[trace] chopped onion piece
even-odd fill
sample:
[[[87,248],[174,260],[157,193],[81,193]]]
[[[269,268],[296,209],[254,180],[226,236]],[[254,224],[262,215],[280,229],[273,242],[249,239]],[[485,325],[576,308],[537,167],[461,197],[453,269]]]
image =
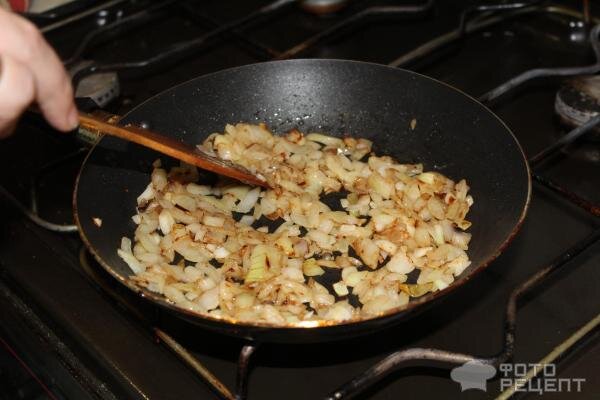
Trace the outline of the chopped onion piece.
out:
[[[219,287],[214,288],[209,290],[203,293],[197,300],[199,305],[204,309],[209,310],[213,310],[219,306]]]
[[[433,227],[429,232],[432,237],[437,245],[441,245],[445,243],[444,238],[442,225],[437,224],[433,226]]]
[[[203,223],[208,226],[215,227],[221,227],[223,226],[225,221],[224,218],[209,215],[205,215],[203,219]]]
[[[344,284],[345,283],[340,281],[333,284],[333,288],[337,295],[340,296],[345,296],[349,294],[349,292],[347,286]]]
[[[242,213],[246,213],[250,211],[254,206],[258,200],[260,193],[260,188],[256,187],[248,191],[244,197],[238,204],[236,207],[236,211]]]
[[[422,182],[428,184],[434,184],[435,180],[435,174],[430,172],[425,172],[418,175],[417,174],[417,179]]]
[[[342,269],[342,274],[341,272],[342,279],[345,283],[347,278],[350,274],[351,274],[358,271],[356,267],[347,267]]]
[[[317,133],[310,133],[304,137],[311,141],[320,143],[327,146],[342,148],[345,146],[342,140],[338,138]]]
[[[385,266],[388,270],[396,273],[407,274],[411,272],[415,267],[410,261],[406,254],[402,251],[398,251],[394,256],[392,256]]]
[[[431,291],[433,287],[432,282],[424,284],[401,284],[400,289],[411,297],[420,297],[427,293]]]
[[[266,278],[267,264],[267,250],[266,246],[262,245],[258,245],[253,248],[250,258],[250,262],[251,262],[249,270],[245,278],[245,282],[249,283],[261,281]]]
[[[339,321],[351,319],[353,315],[354,308],[346,301],[339,301],[332,305],[327,311],[324,316],[327,319]]]
[[[364,304],[362,309],[365,314],[371,315],[375,315],[380,314],[390,309],[398,306],[397,303],[393,301],[393,299],[386,295],[379,295],[368,301]]]
[[[376,193],[382,196],[383,199],[387,199],[391,197],[394,192],[394,184],[389,182],[385,179],[378,173],[374,172],[369,176],[368,181],[370,188]]]
[[[161,191],[166,187],[168,183],[166,171],[160,168],[155,168],[152,173],[151,178],[152,183],[154,187],[157,191]]]
[[[249,186],[243,185],[233,185],[235,186],[231,186],[224,188],[222,192],[225,194],[230,194],[232,195],[239,200],[243,199],[250,190],[251,189]]]
[[[352,246],[356,252],[361,258],[367,266],[373,269],[377,267],[378,262],[379,258],[379,249],[372,240],[365,238],[355,241]]]
[[[236,296],[235,302],[236,306],[242,309],[245,309],[250,307],[254,304],[255,300],[255,296],[251,293],[248,292],[244,292]]]
[[[450,285],[443,280],[441,279],[436,279],[433,283],[433,284],[438,290],[442,290],[449,286]]]
[[[158,220],[159,218],[159,225],[162,232],[165,235],[170,233],[172,228],[175,223],[175,220],[171,214],[168,209],[163,209],[160,214]]]
[[[253,216],[249,215],[246,215],[242,216],[239,222],[244,225],[249,226],[251,226],[254,222],[255,220]]]
[[[223,247],[217,247],[213,253],[215,258],[220,259],[222,259],[228,257],[230,253],[228,250]]]
[[[381,239],[379,240],[375,240],[375,244],[382,250],[390,254],[395,254],[397,250],[397,246],[393,243],[388,240]]]
[[[137,198],[137,204],[140,206],[144,205],[148,202],[154,198],[155,194],[154,188],[151,182],[146,188]]]
[[[196,209],[196,202],[192,197],[185,195],[180,195],[182,194],[173,196],[173,202],[186,210],[191,211],[195,211]]]
[[[424,172],[422,164],[400,164],[389,156],[377,156],[371,153],[372,144],[369,140],[349,137],[339,138],[313,132],[305,136],[299,130],[280,136],[270,133],[266,125],[228,124],[224,133],[212,133],[199,147],[209,153],[231,161],[268,180],[272,189],[264,189],[224,180],[213,186],[201,185],[197,168],[183,163],[167,172],[158,161],[154,163],[150,183],[138,198],[137,213],[132,219],[135,224],[134,243],[124,237],[117,253],[133,271],[131,278],[136,284],[163,295],[177,306],[198,314],[278,325],[318,326],[320,320],[340,321],[377,316],[408,303],[410,298],[446,288],[471,264],[466,253],[472,234],[464,232],[471,224],[466,218],[473,201],[466,180],[455,182],[436,172]],[[322,275],[330,269],[341,269],[341,280],[326,288],[311,278]],[[345,190],[338,204],[321,196]],[[417,284],[407,284],[407,274],[418,269]],[[335,300],[353,293],[359,304]],[[274,223],[253,227],[263,216]],[[211,265],[215,260],[221,265],[217,269]],[[349,255],[354,250],[360,259]]]
[[[142,263],[139,262],[136,258],[131,252],[127,252],[120,249],[118,249],[117,252],[119,256],[123,259],[135,274],[138,274],[145,271],[145,268]]]
[[[353,272],[349,273],[344,282],[347,286],[353,287],[355,286],[367,276],[368,272],[369,271],[355,271],[357,272]]]
[[[186,189],[190,194],[195,195],[201,195],[206,196],[212,194],[212,189],[208,186],[200,185],[193,183],[189,183],[186,185]]]
[[[325,272],[318,264],[314,258],[310,258],[306,260],[305,260],[302,266],[304,275],[311,277],[314,276],[318,276],[324,274]]]
[[[180,303],[185,301],[186,299],[183,293],[179,290],[178,289],[171,285],[172,286],[166,286],[164,289],[164,295],[170,300],[176,303]]]

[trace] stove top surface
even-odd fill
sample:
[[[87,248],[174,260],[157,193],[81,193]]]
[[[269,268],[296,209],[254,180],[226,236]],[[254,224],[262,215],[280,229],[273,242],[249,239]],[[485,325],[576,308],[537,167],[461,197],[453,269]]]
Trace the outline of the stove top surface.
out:
[[[156,328],[174,338],[229,387],[235,386],[237,356],[244,342],[203,331],[160,311],[124,289],[93,262],[85,269],[80,261],[89,259],[77,234],[59,234],[40,229],[0,195],[0,307],[3,313],[2,336],[28,364],[39,366],[36,372],[58,398],[121,398],[210,398],[215,393],[165,346],[158,344]],[[287,398],[292,399],[321,398],[397,349],[412,347],[436,348],[481,356],[492,356],[502,349],[505,306],[512,289],[599,228],[598,220],[541,184],[535,184],[531,206],[523,227],[508,249],[484,272],[436,306],[391,329],[360,338],[331,343],[304,345],[260,344],[252,361],[248,398],[253,399]],[[533,11],[480,30],[404,67],[436,78],[478,97],[527,69],[593,64],[593,54],[576,18],[564,12],[562,4]],[[217,38],[208,39],[204,47],[180,59],[143,70],[129,68],[119,73],[121,96],[105,108],[123,114],[154,94],[196,76],[234,66],[263,61],[285,54],[287,49],[375,5],[399,5],[411,3],[364,1],[354,2],[334,16],[319,17],[305,13],[292,3],[271,16]],[[536,363],[598,314],[597,289],[600,285],[600,243],[596,242],[520,303],[518,311],[514,363]],[[72,223],[71,197],[74,180],[84,154],[71,138],[51,132],[34,121],[24,120],[15,135],[0,144],[0,184],[27,205],[32,177],[38,176],[38,211],[45,219],[62,224]],[[177,41],[195,39],[268,3],[252,1],[227,6],[217,1],[205,1],[201,6],[191,2],[170,2],[143,24],[111,30],[111,37],[98,37],[82,56],[101,65],[137,61],[159,53]],[[386,64],[457,27],[461,11],[474,2],[443,1],[425,15],[369,15],[297,56],[353,59]],[[554,114],[554,103],[560,80],[534,81],[497,100],[491,107],[510,127],[530,157],[561,138],[568,130]],[[489,381],[487,392],[472,390],[462,392],[445,367],[411,362],[364,393],[361,398],[384,399],[407,395],[418,398],[493,398],[500,393],[500,379]],[[600,149],[596,140],[583,138],[535,169],[539,175],[565,187],[595,205],[600,201]],[[45,32],[65,60],[72,56],[81,37],[95,28],[143,10],[150,2],[122,2],[65,27]],[[589,337],[557,365],[557,377],[586,379],[581,392],[570,392],[568,397],[586,399],[600,397],[600,383],[594,378],[600,364],[600,345],[596,334]],[[123,297],[134,311],[120,305],[102,286]],[[39,168],[67,156],[67,160],[39,175]],[[566,398],[563,393],[546,393],[545,397]],[[33,332],[33,340],[23,339]]]

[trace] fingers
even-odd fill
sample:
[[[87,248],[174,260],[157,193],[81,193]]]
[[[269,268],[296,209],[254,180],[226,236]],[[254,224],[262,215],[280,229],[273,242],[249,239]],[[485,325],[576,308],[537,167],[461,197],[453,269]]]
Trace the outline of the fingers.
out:
[[[28,68],[13,58],[4,55],[0,57],[0,138],[8,136],[12,131],[16,123],[19,116],[31,102],[34,97],[35,91],[35,85],[33,76]]]
[[[24,57],[33,74],[35,86],[35,99],[49,123],[59,130],[66,131],[74,129],[78,124],[77,112],[73,98],[73,92],[70,80],[54,50],[46,43],[42,36],[36,28],[29,24],[25,27],[26,37],[26,46],[29,46]]]
[[[5,40],[0,41],[0,53],[21,64],[29,73],[33,80],[34,90],[29,101],[36,101],[45,117],[51,125],[60,130],[67,131],[75,128],[78,122],[77,113],[73,98],[73,92],[69,78],[54,50],[49,46],[35,26],[24,19],[15,15],[0,11],[0,34]]]

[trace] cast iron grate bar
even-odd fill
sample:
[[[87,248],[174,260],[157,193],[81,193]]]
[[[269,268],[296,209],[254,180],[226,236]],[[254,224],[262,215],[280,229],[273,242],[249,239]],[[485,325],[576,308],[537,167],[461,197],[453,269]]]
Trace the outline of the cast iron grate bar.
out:
[[[388,16],[411,15],[421,15],[433,9],[436,0],[428,0],[421,5],[387,6],[380,6],[370,7],[358,12],[326,29],[285,51],[275,58],[275,60],[282,60],[292,58],[304,53],[308,50],[348,28],[370,18]]]
[[[235,400],[242,400],[247,398],[247,390],[250,368],[250,361],[251,357],[259,346],[255,343],[251,343],[243,346],[240,352],[238,363],[238,367],[236,379],[236,389]]]
[[[547,178],[539,174],[534,172],[532,175],[535,181],[543,185],[549,189],[572,203],[588,212],[596,217],[600,217],[600,205],[594,204],[589,201],[570,191],[564,188],[558,184]]]
[[[150,59],[137,62],[106,65],[91,65],[77,72],[73,78],[75,88],[78,82],[85,77],[97,72],[133,68],[136,63],[141,67],[149,66],[195,48],[199,49],[211,39],[231,32],[235,33],[236,29],[254,22],[261,18],[268,16],[294,3],[294,0],[277,0],[244,17],[221,26],[196,39],[174,45],[170,50],[159,54]],[[48,221],[39,216],[37,212],[37,182],[44,171],[54,168],[71,159],[73,155],[69,155],[64,159],[59,159],[40,169],[32,179],[30,190],[30,208],[22,203],[6,189],[0,186],[0,194],[7,199],[35,224],[45,229],[61,233],[68,233],[77,231],[77,227],[71,224],[63,225]],[[91,43],[101,35],[107,33],[116,28],[123,26],[131,27],[132,24],[144,23],[153,20],[155,12],[174,2],[170,0],[165,0],[139,12],[135,13],[92,31],[85,37],[70,58],[63,62],[68,65],[77,61],[85,52]],[[125,0],[114,0],[60,21],[45,28],[44,32],[60,27],[115,5],[121,4]],[[75,155],[81,154],[78,150]]]
[[[55,170],[65,164],[88,153],[88,148],[79,148],[73,152],[52,161],[44,165],[37,170],[32,177],[29,184],[29,208],[20,201],[5,188],[0,185],[0,194],[4,197],[34,223],[42,228],[59,233],[71,233],[77,231],[77,226],[73,224],[58,224],[47,220],[40,216],[38,210],[38,197],[37,193],[39,182],[44,175]]]
[[[327,396],[326,400],[337,400],[349,398],[362,392],[409,361],[436,361],[454,365],[475,361],[496,366],[512,358],[514,351],[517,307],[519,299],[524,295],[531,292],[550,276],[592,245],[600,240],[600,229],[596,229],[592,234],[558,256],[551,263],[534,274],[523,283],[514,289],[507,302],[505,314],[504,343],[500,353],[492,357],[479,357],[472,355],[427,348],[409,348],[395,352]],[[246,399],[251,357],[257,347],[257,343],[249,343],[242,348],[239,356],[235,395],[184,347],[159,328],[153,327],[152,329],[157,337],[191,368],[199,374],[221,398],[241,400]],[[570,133],[531,158],[530,163],[537,165],[548,159],[561,147],[570,143],[588,132],[600,122],[600,115]],[[85,249],[81,249],[80,260],[85,272],[111,296],[139,319],[149,325],[149,321],[112,288],[102,282],[87,261]],[[571,353],[576,345],[585,339],[585,335],[576,335],[579,331],[573,334],[578,338],[561,348],[560,355]],[[566,199],[577,204],[572,198]]]
[[[414,50],[392,61],[388,65],[398,67],[417,60],[457,40],[462,39],[465,35],[488,27],[518,16],[535,12],[551,13],[582,18],[589,14],[589,3],[584,4],[583,14],[567,8],[551,7],[542,8],[536,6],[544,2],[535,0],[530,2],[512,3],[503,3],[492,5],[476,6],[463,12],[460,19],[459,27],[454,31],[436,38]],[[479,100],[485,103],[492,103],[500,97],[534,79],[547,77],[570,76],[597,73],[600,69],[600,21],[594,20],[597,24],[590,33],[589,40],[597,61],[590,66],[563,68],[545,68],[529,70],[523,73],[481,96]],[[595,204],[535,172],[531,174],[535,181],[545,186],[562,197],[595,216],[600,216],[600,205]],[[557,150],[574,141],[599,123],[599,118],[593,118],[585,124],[575,129],[554,144],[532,158],[529,162],[534,166],[538,166],[550,154],[554,154]],[[512,11],[501,17],[493,15],[480,20],[474,20],[471,24],[467,23],[467,17],[474,13],[484,13],[491,11]],[[592,21],[591,17],[585,20]]]
[[[529,162],[532,167],[538,166],[556,152],[565,146],[572,143],[576,140],[595,127],[600,121],[600,115],[597,115],[582,125],[576,128],[537,154],[529,159]],[[598,25],[599,29],[600,25]]]
[[[484,103],[490,103],[511,91],[535,79],[555,77],[566,77],[582,75],[589,75],[594,74],[600,71],[600,45],[598,36],[600,33],[600,23],[591,30],[589,40],[595,56],[595,63],[591,65],[579,67],[553,68],[539,68],[526,71],[519,75],[509,80],[481,96],[479,100]]]
[[[22,203],[6,189],[2,186],[0,186],[0,195],[6,199],[31,221],[40,227],[44,229],[59,233],[71,233],[77,231],[77,226],[68,224],[66,225],[53,223],[46,220],[41,217],[40,216]]]
[[[457,29],[433,39],[426,43],[388,63],[388,65],[395,67],[401,67],[420,59],[450,44],[463,39],[466,35],[502,22],[512,17],[536,10],[534,6],[544,1],[535,0],[528,2],[504,3],[474,6],[467,9],[462,12],[459,19],[459,25]],[[495,15],[500,11],[504,12],[505,16],[499,16]],[[475,13],[476,17],[472,17]]]
[[[117,400],[117,398],[104,382],[98,379],[93,372],[88,369],[75,355],[67,345],[57,337],[51,329],[21,300],[19,296],[11,290],[4,280],[0,280],[0,301],[7,304],[19,314],[32,332],[50,349],[58,356],[60,362],[66,369],[77,372],[74,376],[82,386],[99,400]]]
[[[551,158],[557,151],[572,143],[582,136],[596,127],[600,124],[600,115],[597,115],[582,125],[574,129],[569,133],[531,158],[530,159],[531,168],[535,168]],[[538,173],[532,170],[532,176],[535,181],[551,190],[577,206],[597,217],[600,217],[600,205],[594,204]]]
[[[55,7],[53,7],[44,11],[34,12],[29,11],[19,12],[20,15],[39,25],[44,26],[56,21],[65,20],[71,16],[77,15],[83,12],[89,12],[89,8],[97,6],[100,2],[102,8],[107,6],[104,4],[105,0],[81,0],[76,2],[71,1],[61,5],[59,4]],[[127,0],[118,0],[122,2]]]
[[[105,2],[97,6],[91,7],[84,10],[76,14],[68,16],[39,29],[43,33],[47,33],[59,29],[76,22],[93,15],[101,11],[114,6],[128,2],[129,0],[110,0],[112,1]]]
[[[172,62],[180,57],[193,51],[197,51],[201,49],[212,40],[224,35],[228,34],[242,27],[254,23],[263,18],[267,18],[284,9],[285,7],[293,4],[296,0],[277,0],[239,19],[226,23],[215,29],[195,39],[177,43],[171,46],[166,50],[146,59],[141,60],[108,64],[93,64],[77,72],[73,77],[73,82],[75,87],[84,78],[95,73],[106,72],[116,72],[124,70],[147,68],[152,66],[156,66],[164,62]]]
[[[537,377],[542,369],[536,367],[540,365],[555,364],[565,358],[572,352],[576,351],[575,347],[587,340],[600,325],[600,314],[598,314],[587,323],[575,332],[563,342],[557,346],[549,353],[535,364],[533,368],[526,373],[523,380],[516,381],[511,387],[507,389],[498,396],[495,400],[505,400],[511,397],[533,379]]]
[[[342,399],[358,394],[386,375],[401,367],[402,363],[409,360],[434,360],[455,364],[476,360],[486,364],[497,365],[511,358],[514,350],[517,304],[522,295],[531,292],[555,272],[565,266],[575,257],[600,240],[600,229],[596,229],[592,234],[559,256],[551,263],[534,274],[511,293],[506,308],[504,339],[502,350],[498,355],[487,358],[435,349],[408,348],[394,353],[329,395],[326,399]],[[430,53],[444,45],[462,37],[466,34],[503,21],[511,17],[537,11],[574,15],[572,10],[553,7],[540,8],[531,6],[540,2],[533,1],[528,3],[514,3],[487,10],[479,8],[466,10],[461,17],[460,25],[457,30],[439,38],[394,61],[389,65],[398,66]],[[154,334],[189,366],[205,379],[218,395],[227,399],[242,399],[246,397],[250,358],[256,348],[254,343],[244,346],[240,354],[235,395],[228,389],[189,352],[161,329],[153,327]],[[195,40],[177,44],[168,51],[150,59],[137,62],[106,65],[96,65],[81,73],[78,79],[95,72],[148,66],[192,49],[201,48],[207,40],[221,35],[236,33],[236,29],[293,2],[292,0],[279,0],[246,17],[222,26]],[[541,76],[563,76],[571,74],[588,73],[600,70],[598,62],[592,66],[561,69],[542,69],[527,71],[484,95],[482,101],[491,101],[526,82]],[[347,19],[335,26],[280,54],[278,58],[288,58],[298,54],[363,18],[375,15],[383,9],[370,8]],[[546,160],[558,149],[587,132],[600,121],[600,117],[596,117],[532,158],[531,163],[537,165]],[[564,197],[569,201],[585,209],[593,215],[598,215],[598,207],[589,203],[551,181],[534,172],[532,176],[538,182]],[[87,262],[83,249],[81,264],[90,277],[120,304],[144,322],[151,325],[133,306],[109,287],[101,284],[102,280],[95,274]],[[562,348],[560,354],[566,354],[586,336],[577,334],[581,331],[589,330],[598,325],[595,319],[574,334],[566,348]],[[0,187],[0,193],[16,204],[28,217],[45,228],[47,224]],[[502,11],[506,9],[513,10],[504,17],[492,16],[473,20],[470,24],[466,22],[468,14],[477,12]],[[598,44],[599,25],[592,30],[590,39],[598,61],[600,57],[600,48]],[[428,1],[422,8],[419,12],[425,12],[433,1]]]
[[[506,308],[504,339],[503,349],[497,356],[485,358],[435,349],[411,348],[399,351],[389,356],[353,379],[328,396],[326,400],[337,400],[349,398],[365,390],[381,379],[397,369],[404,363],[408,361],[437,361],[454,365],[461,364],[470,361],[475,361],[496,366],[512,358],[514,351],[517,305],[519,299],[525,294],[540,286],[547,278],[589,247],[600,240],[600,227],[589,236],[558,256],[554,261],[534,274],[511,293]],[[558,150],[564,146],[571,143],[591,130],[600,123],[600,116],[596,116],[585,124],[573,130],[568,134],[543,150],[528,161],[533,165],[538,165],[547,160]],[[566,199],[581,207],[577,196],[557,186],[558,191],[563,191]],[[581,335],[568,346],[560,351],[561,355],[572,351],[576,344],[581,342],[585,336]],[[597,215],[598,207],[591,206],[590,209],[584,208],[593,215]],[[543,179],[541,176],[532,172],[532,176]]]
[[[507,303],[506,310],[503,348],[499,354],[491,357],[478,357],[471,355],[435,349],[421,348],[411,348],[398,351],[390,355],[333,392],[325,398],[329,400],[336,400],[347,399],[362,392],[386,376],[400,368],[406,361],[437,361],[453,365],[459,365],[471,361],[476,361],[480,363],[496,366],[511,359],[514,351],[517,305],[520,298],[524,295],[530,293],[554,273],[566,265],[575,257],[600,240],[600,229],[596,229],[591,235],[576,244],[558,257],[547,266],[534,274],[512,292]],[[580,341],[583,337],[575,341],[570,348]]]
[[[458,30],[459,38],[463,38],[466,33],[467,22],[470,16],[474,14],[479,15],[483,13],[496,12],[503,12],[526,8],[542,3],[546,0],[533,0],[526,2],[507,3],[505,2],[494,4],[477,5],[468,8],[461,13]]]
[[[79,262],[83,271],[91,280],[91,281],[128,313],[147,327],[152,334],[161,342],[165,344],[170,350],[205,381],[209,386],[219,397],[229,400],[234,400],[235,397],[230,390],[195,357],[186,349],[172,337],[161,329],[157,327],[141,312],[113,287],[107,284],[105,280],[101,277],[89,261],[89,254],[85,246],[81,246],[79,253]]]
[[[37,194],[40,180],[45,175],[70,162],[87,154],[89,149],[82,147],[64,156],[54,160],[44,165],[40,168],[37,171],[33,176],[30,182],[30,211],[38,215],[39,215],[38,204],[38,196]],[[76,230],[76,227],[71,229]],[[69,226],[68,224],[63,226]]]
[[[239,42],[241,46],[253,53],[259,60],[264,61],[272,59],[279,56],[280,52],[261,43],[255,41],[246,35],[239,29],[234,29],[228,34],[233,38]],[[195,19],[201,23],[208,26],[212,29],[218,28],[221,23],[216,21],[208,16],[199,12],[199,10],[188,3],[186,2],[177,5],[186,11],[188,16]]]
[[[356,377],[326,397],[327,400],[347,399],[362,392],[386,376],[402,367],[408,361],[438,361],[446,364],[457,365],[472,361],[496,366],[511,359],[514,351],[517,309],[519,299],[535,290],[553,274],[594,244],[600,241],[600,227],[593,233],[570,248],[545,267],[534,274],[523,283],[513,290],[506,305],[505,318],[504,338],[502,350],[497,355],[490,357],[479,357],[472,355],[425,348],[409,348],[395,352]],[[151,331],[168,347],[191,368],[200,375],[221,398],[241,400],[246,398],[250,358],[257,346],[254,342],[242,347],[239,359],[235,395],[188,351],[167,333],[156,327],[150,327]],[[85,273],[110,296],[129,312],[145,324],[151,326],[150,322],[130,303],[99,277],[87,260],[88,254],[83,246],[80,253],[80,262]],[[592,321],[574,334],[575,338],[558,347],[561,357],[572,351],[586,336],[578,333],[584,330],[589,331]]]
[[[154,328],[154,333],[159,340],[161,341],[185,363],[203,378],[209,384],[216,394],[225,399],[235,399],[235,397],[229,389],[214,375],[205,367],[189,352],[173,338],[165,332],[158,328]],[[244,365],[248,364],[243,362],[242,357],[244,350],[240,354],[239,369]],[[247,376],[247,374],[242,372],[237,376]]]
[[[116,29],[122,29],[121,36],[125,31],[150,22],[161,16],[160,12],[168,6],[173,5],[174,0],[163,0],[139,11],[118,19],[89,32],[82,40],[71,56],[62,62],[67,66],[69,66],[80,60],[83,55],[89,50],[93,42],[98,39],[110,35],[114,35]],[[260,44],[252,41],[234,29],[231,33],[235,38],[247,45],[262,58],[268,59],[277,56],[279,53]],[[203,23],[210,23],[211,30],[218,29],[221,24],[214,21],[210,20],[205,16],[199,15],[197,10],[189,4],[187,2],[174,4],[174,6],[182,8],[190,16],[201,19]]]
[[[171,4],[175,0],[166,0],[154,4],[149,7],[142,10],[118,19],[97,28],[91,31],[85,35],[71,56],[63,62],[67,67],[81,59],[92,43],[95,40],[105,34],[113,34],[115,30],[123,27],[130,29],[135,27],[141,24],[149,22],[158,17],[157,12],[161,10],[165,7]]]
[[[530,5],[526,7],[506,10],[502,15],[485,13],[471,19],[471,21],[464,23],[464,27],[461,25],[456,29],[441,35],[427,42],[389,62],[388,65],[395,67],[404,67],[428,56],[464,38],[466,35],[474,33],[517,17],[531,14],[539,12],[541,13],[561,15],[581,19],[585,16],[581,13],[569,8],[553,6]],[[600,23],[600,19],[592,17],[591,21],[597,24]]]

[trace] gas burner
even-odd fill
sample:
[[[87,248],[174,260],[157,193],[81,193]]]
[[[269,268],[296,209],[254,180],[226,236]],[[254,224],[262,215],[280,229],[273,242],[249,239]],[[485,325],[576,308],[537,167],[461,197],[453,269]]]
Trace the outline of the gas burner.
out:
[[[301,2],[302,8],[307,11],[319,15],[323,15],[332,13],[336,12],[340,10],[346,6],[348,2],[347,0],[305,0]]]
[[[582,125],[592,118],[600,113],[600,76],[580,76],[566,82],[557,93],[555,101],[555,110],[563,122],[571,126],[578,126]],[[600,133],[593,135],[587,135],[588,138],[600,139]]]

